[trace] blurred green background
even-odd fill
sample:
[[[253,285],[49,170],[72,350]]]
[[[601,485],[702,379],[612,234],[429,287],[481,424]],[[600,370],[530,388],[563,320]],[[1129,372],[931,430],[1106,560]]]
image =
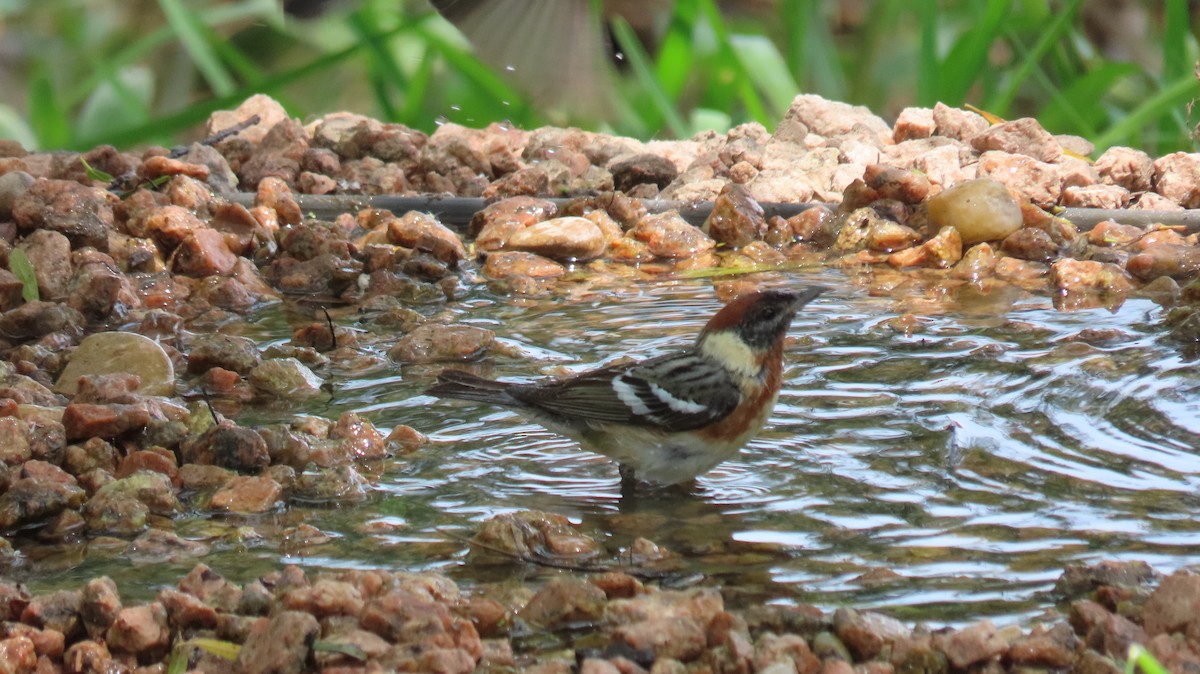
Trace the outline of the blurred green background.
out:
[[[1102,148],[1119,143],[1159,153],[1196,148],[1192,102],[1200,93],[1195,71],[1198,52],[1194,17],[1188,0],[970,0],[777,0],[765,11],[723,13],[712,0],[678,0],[661,21],[656,42],[644,49],[620,23],[612,30],[624,48],[626,66],[612,92],[612,112],[605,120],[582,120],[535,105],[474,55],[462,35],[420,0],[345,0],[311,21],[285,16],[277,0],[0,0],[0,137],[16,139],[30,149],[87,149],[103,142],[122,148],[151,144],[171,145],[201,137],[210,111],[234,107],[254,92],[270,94],[301,120],[344,109],[431,132],[442,119],[476,127],[504,119],[524,128],[569,123],[641,138],[671,138],[756,120],[772,129],[796,93],[805,92],[868,106],[891,121],[904,106],[970,103],[1004,118],[1034,116],[1053,132],[1083,135]]]

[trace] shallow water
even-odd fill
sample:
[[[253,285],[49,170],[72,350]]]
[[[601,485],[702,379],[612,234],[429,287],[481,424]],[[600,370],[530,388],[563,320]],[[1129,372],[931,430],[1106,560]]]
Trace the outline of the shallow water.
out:
[[[829,271],[795,277],[769,276],[766,285],[818,283],[832,288],[803,311],[791,328],[783,392],[769,428],[737,457],[699,480],[693,493],[622,496],[614,465],[507,411],[466,403],[437,401],[421,394],[438,367],[387,367],[359,379],[337,378],[334,396],[306,405],[305,411],[332,417],[356,409],[385,429],[402,422],[429,433],[436,443],[387,467],[371,501],[338,509],[296,508],[264,518],[212,520],[196,512],[177,524],[180,535],[209,541],[214,552],[203,561],[240,583],[272,569],[281,561],[325,568],[439,569],[467,586],[476,581],[523,580],[562,572],[516,563],[482,566],[467,559],[462,538],[498,512],[536,508],[566,515],[618,557],[639,536],[679,553],[684,563],[663,581],[672,585],[721,583],[732,605],[782,601],[884,608],[905,619],[952,623],[988,615],[999,622],[1027,622],[1055,605],[1049,590],[1067,562],[1106,559],[1144,559],[1164,572],[1195,561],[1200,550],[1200,462],[1195,458],[1200,419],[1200,375],[1157,326],[1163,310],[1146,300],[1130,300],[1118,308],[1060,312],[1046,299],[1010,288],[986,294],[964,287],[948,293],[909,282],[884,293],[874,279]],[[576,300],[519,300],[481,290],[448,308],[465,321],[494,329],[508,352],[478,365],[485,375],[526,377],[607,362],[628,352],[649,357],[688,341],[719,306],[710,281],[663,281],[581,294]],[[87,556],[48,556],[31,579],[34,589],[71,585],[105,572],[123,584],[173,584],[196,560],[132,563],[95,545]],[[336,537],[330,544],[292,549],[279,544],[280,532],[302,521]],[[276,308],[257,322],[258,338],[285,339],[289,315]],[[1118,331],[1107,340],[1073,341],[1084,329]],[[909,336],[893,318],[911,313],[922,328]],[[244,524],[263,532],[264,539],[230,537]],[[293,409],[258,411],[261,420],[284,419]]]

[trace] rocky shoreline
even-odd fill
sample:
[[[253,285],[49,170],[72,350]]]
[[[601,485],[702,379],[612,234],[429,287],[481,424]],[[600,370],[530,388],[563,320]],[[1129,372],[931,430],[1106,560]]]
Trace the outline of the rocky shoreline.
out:
[[[861,108],[801,95],[773,133],[754,123],[681,141],[641,141],[569,129],[466,128],[446,123],[432,135],[342,112],[302,124],[265,96],[209,120],[213,141],[172,150],[31,153],[0,141],[0,495],[0,559],[12,569],[28,569],[23,549],[29,541],[82,545],[98,540],[201,557],[207,547],[174,533],[173,518],[185,511],[255,516],[300,503],[346,504],[365,499],[390,456],[422,451],[421,428],[380,429],[353,411],[332,420],[303,414],[284,424],[243,426],[238,414],[265,404],[319,396],[328,374],[469,360],[504,350],[490,330],[449,320],[442,310],[480,284],[516,297],[572,297],[582,286],[619,289],[661,277],[710,278],[723,298],[799,269],[828,268],[872,275],[880,289],[910,283],[932,303],[950,306],[958,293],[989,294],[1005,289],[1050,295],[1062,310],[1113,306],[1140,296],[1170,308],[1164,331],[1185,345],[1198,339],[1200,234],[1166,219],[1146,226],[1107,220],[1082,228],[1058,215],[1060,207],[1180,213],[1200,206],[1200,154],[1176,153],[1155,159],[1132,148],[1110,148],[1093,161],[1085,139],[1052,136],[1031,119],[994,123],[973,112],[945,107],[906,110],[892,126]],[[1153,572],[1136,564],[1068,570],[1061,597],[1070,601],[1069,620],[1023,630],[982,622],[954,630],[915,629],[876,613],[794,606],[728,612],[717,589],[661,590],[625,570],[570,574],[516,596],[496,598],[433,574],[358,572],[307,575],[292,566],[238,588],[202,565],[152,602],[124,607],[114,582],[96,578],[82,589],[32,597],[16,583],[0,583],[0,672],[162,671],[183,656],[194,670],[239,672],[357,671],[830,672],[1054,670],[1116,671],[1130,643],[1144,643],[1176,672],[1200,666],[1199,580],[1176,572],[1152,590]],[[570,563],[593,544],[552,513],[492,519],[473,544],[530,564],[529,549],[556,551],[550,561]],[[301,207],[307,196],[443,195],[486,202],[462,232],[426,212],[360,208],[315,219]],[[284,344],[263,348],[237,331],[256,310],[279,301],[324,306]],[[647,207],[662,200],[713,203],[703,223]],[[520,646],[530,630],[570,636],[570,653]],[[787,217],[765,213],[762,204],[820,203]],[[919,317],[896,318],[897,330],[920,330]],[[356,330],[337,324],[347,310],[356,313]],[[638,554],[653,562],[658,547],[648,540]],[[239,203],[237,191],[253,192],[253,204]]]

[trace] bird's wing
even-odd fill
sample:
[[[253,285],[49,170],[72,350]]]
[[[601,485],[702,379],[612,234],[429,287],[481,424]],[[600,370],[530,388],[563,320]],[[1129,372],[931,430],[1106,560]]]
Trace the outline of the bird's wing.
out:
[[[469,39],[483,60],[515,80],[537,102],[543,104],[562,104],[577,112],[587,113],[601,112],[608,96],[605,78],[608,74],[603,31],[598,14],[592,10],[590,0],[430,0],[436,10],[459,28]]]
[[[667,355],[632,365],[607,367],[554,383],[533,385],[509,391],[513,397],[534,408],[568,418],[661,427],[670,432],[690,430],[708,425],[731,413],[741,400],[740,390],[726,372],[693,353]]]

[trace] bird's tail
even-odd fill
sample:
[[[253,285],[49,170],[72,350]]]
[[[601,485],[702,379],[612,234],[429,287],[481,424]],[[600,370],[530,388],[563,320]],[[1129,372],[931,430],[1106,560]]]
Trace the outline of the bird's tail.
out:
[[[443,370],[438,376],[436,384],[427,390],[426,394],[446,398],[453,398],[501,405],[510,406],[522,404],[508,392],[512,384],[483,378],[461,370]]]

